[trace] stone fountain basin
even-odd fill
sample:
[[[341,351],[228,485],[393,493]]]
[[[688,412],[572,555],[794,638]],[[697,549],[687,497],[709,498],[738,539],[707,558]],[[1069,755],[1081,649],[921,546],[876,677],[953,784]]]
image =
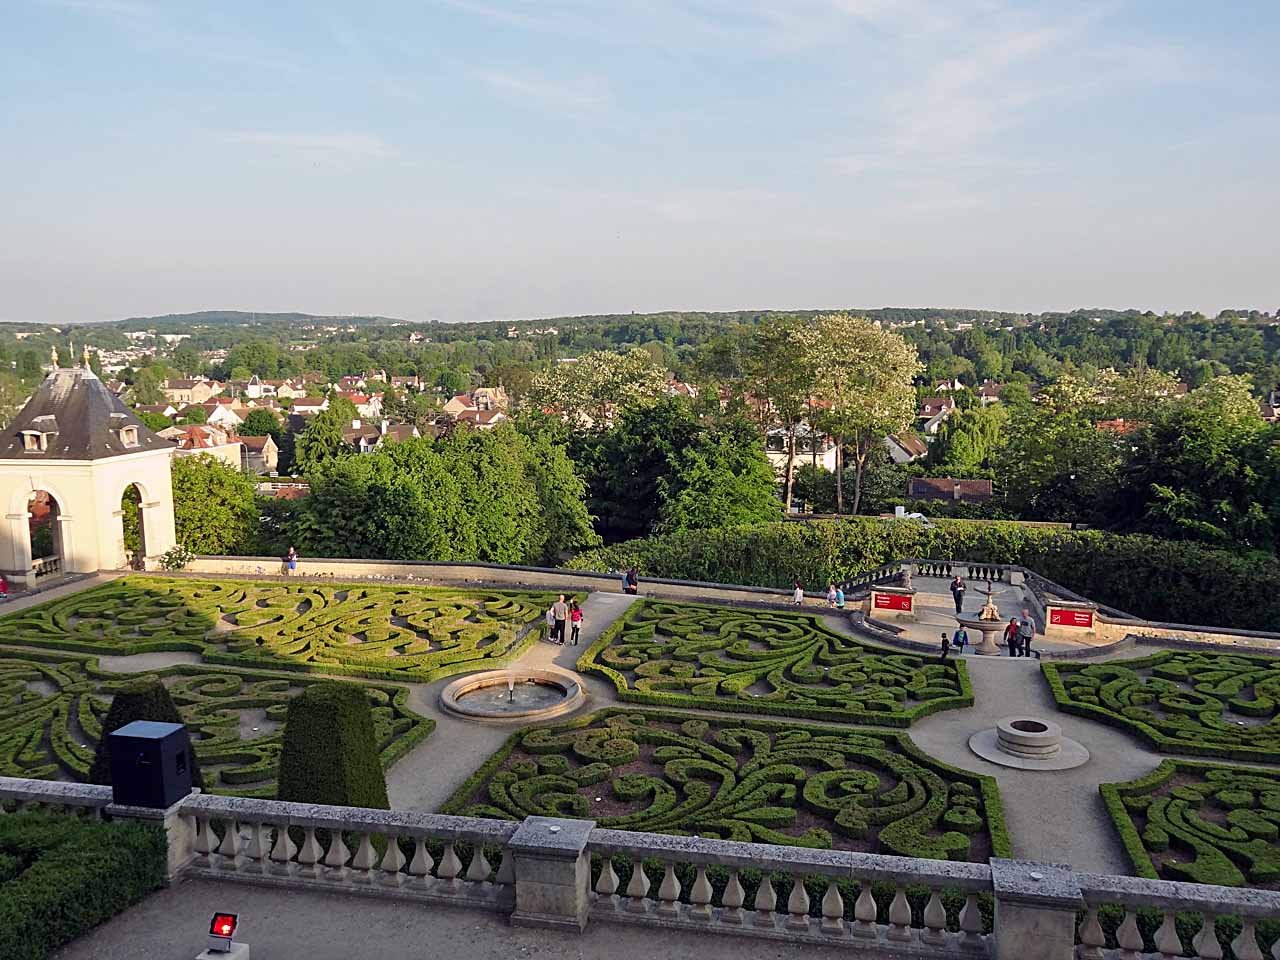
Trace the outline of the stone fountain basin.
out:
[[[441,708],[452,714],[470,719],[503,721],[553,718],[573,712],[585,702],[586,694],[580,680],[570,672],[554,668],[516,669],[469,674],[450,683],[442,691],[439,699]],[[507,694],[510,680],[514,680],[514,691],[520,700],[530,699],[522,696],[529,683],[539,686],[537,704],[509,704]],[[559,696],[543,696],[553,692]]]

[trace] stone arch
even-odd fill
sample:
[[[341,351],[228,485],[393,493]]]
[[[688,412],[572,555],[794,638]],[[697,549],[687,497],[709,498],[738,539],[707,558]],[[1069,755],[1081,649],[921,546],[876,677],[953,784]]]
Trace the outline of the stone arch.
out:
[[[13,571],[27,574],[31,582],[63,572],[64,562],[71,548],[71,517],[67,511],[68,500],[56,485],[37,475],[28,476],[26,483],[15,486],[11,493],[9,510],[6,517],[10,542],[10,567]],[[39,508],[42,503],[47,503],[46,523],[36,524],[42,512]]]

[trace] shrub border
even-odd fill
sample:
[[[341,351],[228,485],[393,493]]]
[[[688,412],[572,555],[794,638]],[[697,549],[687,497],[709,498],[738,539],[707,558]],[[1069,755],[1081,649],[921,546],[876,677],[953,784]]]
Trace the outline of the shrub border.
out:
[[[749,608],[684,602],[680,600],[646,598],[636,602],[586,649],[575,664],[580,673],[597,673],[610,679],[620,700],[655,706],[683,709],[688,708],[867,724],[879,727],[906,728],[916,721],[941,711],[974,706],[974,695],[965,660],[958,657],[951,660],[955,665],[961,692],[957,695],[923,702],[908,710],[889,713],[861,710],[798,705],[775,701],[753,701],[700,697],[689,694],[654,693],[631,688],[623,674],[596,661],[597,656],[612,643],[625,628],[634,614],[653,602],[710,610],[732,609],[748,613],[757,612]],[[880,646],[832,631],[819,622],[818,614],[790,614],[811,620],[818,629],[864,647],[874,653],[889,656],[903,656],[905,651]]]
[[[895,743],[905,756],[956,781],[972,784],[980,790],[986,814],[987,829],[991,842],[991,856],[1011,858],[1013,854],[997,780],[992,776],[970,772],[936,759],[919,748],[906,732],[896,730],[835,727],[804,723],[800,728],[836,736],[869,735]],[[583,728],[615,716],[639,713],[648,718],[673,723],[696,719],[720,723],[735,723],[764,732],[780,732],[797,729],[798,725],[770,719],[741,719],[734,717],[708,717],[698,713],[618,707],[612,707],[545,728],[558,732]],[[472,796],[510,756],[526,734],[543,725],[530,725],[514,732],[439,806],[440,814],[456,814],[467,806]]]

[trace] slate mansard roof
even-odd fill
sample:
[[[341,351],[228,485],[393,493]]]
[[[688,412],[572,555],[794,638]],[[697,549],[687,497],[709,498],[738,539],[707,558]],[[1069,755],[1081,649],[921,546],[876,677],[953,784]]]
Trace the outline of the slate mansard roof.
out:
[[[0,460],[97,460],[152,450],[172,450],[174,446],[148,429],[90,370],[82,368],[57,368],[50,373],[0,437]],[[28,430],[47,435],[45,450],[26,450],[23,435]],[[126,446],[120,434],[121,427],[137,427],[137,443]]]

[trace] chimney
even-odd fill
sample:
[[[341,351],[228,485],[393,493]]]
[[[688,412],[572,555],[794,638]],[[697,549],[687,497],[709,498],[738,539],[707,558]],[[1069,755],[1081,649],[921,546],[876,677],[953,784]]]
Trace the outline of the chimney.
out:
[[[351,422],[352,429],[358,429],[361,427],[362,423],[360,419],[353,419]]]

